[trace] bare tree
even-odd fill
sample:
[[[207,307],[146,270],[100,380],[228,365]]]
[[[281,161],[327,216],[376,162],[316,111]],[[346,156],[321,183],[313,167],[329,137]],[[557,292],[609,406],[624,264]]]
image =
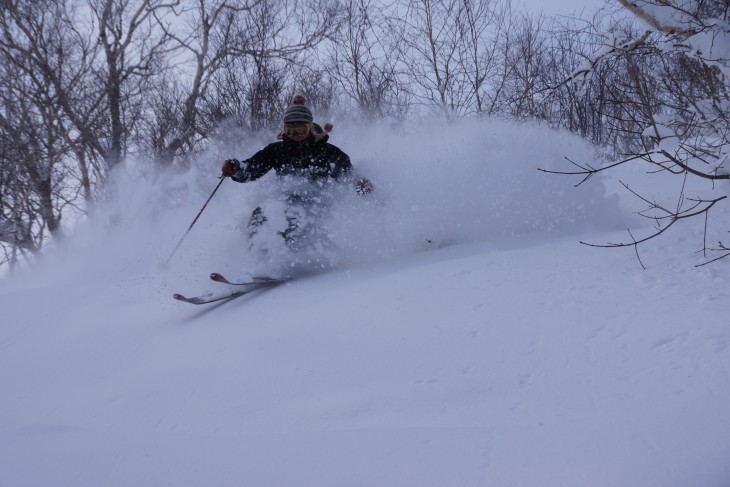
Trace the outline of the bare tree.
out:
[[[458,24],[463,45],[459,62],[469,88],[472,108],[466,113],[490,114],[497,113],[508,76],[508,67],[506,54],[510,48],[512,25],[514,13],[511,0],[462,0],[462,14]]]
[[[405,7],[406,11],[402,18],[393,21],[392,31],[400,33],[398,47],[404,70],[410,83],[412,97],[424,106],[436,106],[440,113],[449,118],[461,115],[468,104],[469,86],[459,61],[463,47],[463,31],[458,28],[465,8],[459,0],[409,0]]]
[[[156,136],[153,142],[153,149],[161,162],[171,163],[175,156],[193,150],[197,137],[207,135],[201,130],[199,116],[199,102],[206,96],[210,80],[233,53],[234,47],[236,16],[251,9],[257,2],[212,1],[202,0],[196,3],[188,2],[177,5],[172,16],[156,15],[158,24],[175,45],[177,50],[182,50],[183,58],[192,60],[193,69],[188,82],[180,82],[180,73],[177,69],[172,76],[163,78],[155,89],[156,96],[148,116],[156,120],[152,128]],[[180,33],[179,22],[184,22],[187,28]]]
[[[4,116],[0,120],[0,177],[0,249],[2,253],[0,257],[0,265],[7,264],[12,272],[21,257],[27,257],[28,252],[35,252],[37,248],[31,230],[31,226],[36,224],[38,214],[28,210],[28,204],[33,197],[31,188],[24,176],[24,170],[15,149],[14,137],[18,136],[18,132],[9,123],[13,121]],[[3,103],[3,111],[7,113],[7,106]]]
[[[392,47],[394,43],[394,37],[388,30],[389,19],[387,11],[378,3],[368,0],[349,0],[343,6],[343,20],[340,28],[330,43],[325,64],[343,95],[356,106],[358,111],[365,120],[370,122],[387,117],[399,118],[406,110],[407,100],[404,87],[397,70],[398,60],[398,51]]]
[[[550,102],[547,98],[548,60],[549,45],[544,25],[546,19],[541,15],[535,15],[523,13],[515,23],[511,41],[512,47],[508,52],[505,62],[508,67],[508,77],[505,89],[507,101],[507,111],[510,116],[517,119],[530,119],[547,120]]]
[[[103,68],[97,72],[99,86],[98,93],[102,95],[108,117],[108,142],[104,148],[104,157],[108,167],[112,168],[121,162],[127,148],[128,138],[141,114],[139,100],[148,87],[150,78],[159,71],[164,56],[169,50],[167,33],[157,29],[156,17],[163,16],[180,2],[176,0],[89,0],[89,6],[96,20],[98,40],[103,50]]]
[[[90,166],[99,178],[120,162],[128,143],[128,137],[140,112],[139,106],[140,96],[145,90],[145,82],[158,67],[158,63],[165,51],[165,37],[154,30],[151,13],[171,7],[156,0],[137,0],[135,4],[120,0],[92,0],[90,4],[91,22],[89,27],[86,11],[77,8],[78,4],[64,0],[43,0],[36,2],[25,0],[12,0],[7,2],[3,17],[6,49],[12,50],[17,58],[27,59],[28,63],[17,66],[31,77],[42,76],[45,87],[51,94],[64,119],[65,135],[75,140],[73,144],[85,181],[90,181]],[[86,186],[86,194],[90,196],[90,187]]]
[[[189,1],[176,5],[173,16],[157,16],[158,25],[173,42],[183,59],[192,59],[193,70],[185,76],[187,66],[164,79],[155,91],[158,96],[147,118],[156,120],[149,129],[156,134],[152,147],[162,161],[168,162],[195,149],[198,144],[212,134],[217,124],[227,117],[239,114],[245,104],[250,128],[255,131],[267,126],[275,113],[279,113],[281,101],[276,102],[284,87],[279,60],[286,60],[314,47],[326,37],[334,27],[336,16],[334,4],[322,3],[316,6],[289,0],[250,0],[246,2],[227,0],[200,0],[194,3]],[[231,103],[244,100],[235,110],[230,110]],[[246,85],[245,91],[241,92],[242,85]],[[185,28],[179,28],[182,20]]]
[[[605,62],[592,66],[593,54],[606,45],[610,45],[616,37],[630,37],[635,33],[632,24],[620,19],[614,22],[601,11],[589,19],[573,18],[548,18],[543,32],[545,47],[542,57],[540,95],[543,99],[542,119],[554,126],[562,127],[587,138],[596,145],[611,148],[615,154],[624,153],[643,146],[641,136],[632,133],[624,108],[626,97],[632,98],[636,88],[632,86],[640,79],[648,79],[646,71],[651,69],[652,63],[646,56],[634,59],[630,56],[616,56]],[[580,83],[572,82],[576,74],[588,67],[586,78]],[[641,72],[640,76],[633,76],[628,84],[625,74],[628,70]],[[654,100],[658,94],[658,90],[651,88],[646,93]],[[611,35],[607,36],[605,31],[611,31]]]
[[[2,64],[8,68],[0,79],[0,105],[3,109],[0,118],[0,131],[3,141],[2,162],[3,190],[0,220],[11,223],[13,243],[24,249],[36,250],[44,242],[46,232],[55,237],[61,236],[61,220],[65,206],[76,203],[81,185],[68,189],[67,178],[70,165],[69,155],[73,154],[72,141],[64,113],[67,92],[57,89],[56,81],[62,79],[73,81],[77,72],[70,66],[77,58],[78,50],[74,48],[74,38],[67,29],[68,13],[63,2],[25,2],[8,2],[0,20],[0,57]],[[13,249],[13,261],[17,254]]]
[[[710,261],[730,256],[729,248],[721,241],[713,247],[707,243],[710,227],[710,214],[727,196],[714,190],[716,183],[729,179],[727,160],[730,153],[730,120],[727,116],[729,107],[730,43],[727,35],[728,7],[725,1],[648,1],[639,3],[618,0],[624,7],[649,27],[633,39],[617,38],[603,48],[572,78],[582,82],[602,64],[618,60],[621,71],[613,94],[615,104],[621,104],[622,130],[642,139],[642,146],[615,163],[603,165],[576,164],[577,170],[565,173],[583,176],[583,182],[598,173],[632,162],[644,162],[656,173],[682,178],[681,190],[670,200],[663,201],[636,190],[624,181],[624,186],[648,206],[640,214],[650,219],[655,227],[648,235],[636,237],[632,234],[629,241],[603,245],[609,247],[635,247],[662,234],[679,221],[699,217],[705,219],[705,231],[702,250],[706,257],[712,249],[720,253]]]

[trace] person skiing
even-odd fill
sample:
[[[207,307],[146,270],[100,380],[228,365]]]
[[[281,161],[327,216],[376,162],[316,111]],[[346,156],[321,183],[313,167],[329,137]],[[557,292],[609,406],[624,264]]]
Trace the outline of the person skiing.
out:
[[[283,129],[278,136],[280,140],[268,145],[246,160],[240,161],[233,159],[225,160],[221,168],[222,174],[241,184],[257,180],[273,170],[282,181],[286,180],[285,213],[288,227],[278,234],[284,237],[287,247],[295,251],[299,251],[322,239],[318,225],[332,201],[331,194],[325,190],[334,182],[353,183],[358,194],[365,195],[373,192],[373,184],[365,177],[355,179],[349,156],[339,148],[328,142],[331,126],[327,125],[323,131],[313,120],[313,115],[301,95],[295,95],[284,114]],[[257,207],[252,213],[248,226],[250,239],[267,220],[261,207]]]

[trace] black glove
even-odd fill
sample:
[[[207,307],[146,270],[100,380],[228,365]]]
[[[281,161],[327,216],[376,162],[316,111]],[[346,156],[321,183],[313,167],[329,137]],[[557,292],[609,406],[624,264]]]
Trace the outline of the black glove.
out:
[[[363,196],[371,193],[374,189],[372,182],[366,178],[361,178],[356,182],[355,187],[356,190],[359,195]]]
[[[234,158],[229,160],[225,160],[221,168],[222,173],[224,177],[230,177],[240,170],[240,162]]]

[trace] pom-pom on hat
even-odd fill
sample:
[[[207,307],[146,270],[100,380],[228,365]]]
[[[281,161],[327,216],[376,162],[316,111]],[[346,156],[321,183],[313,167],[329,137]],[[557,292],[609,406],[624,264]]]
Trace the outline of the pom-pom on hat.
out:
[[[313,115],[310,109],[305,105],[306,101],[302,95],[294,95],[289,106],[284,113],[284,124],[295,123],[313,123]]]

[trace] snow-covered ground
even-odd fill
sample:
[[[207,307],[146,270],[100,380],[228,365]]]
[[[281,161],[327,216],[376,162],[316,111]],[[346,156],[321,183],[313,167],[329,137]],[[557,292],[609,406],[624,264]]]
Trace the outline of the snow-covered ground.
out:
[[[249,269],[281,271],[274,257],[254,262],[243,237],[245,221],[256,204],[267,204],[274,178],[243,186],[226,180],[165,271],[159,268],[214,187],[221,156],[246,156],[219,147],[205,167],[176,175],[118,175],[118,198],[109,204],[108,216],[82,226],[63,248],[54,249],[39,268],[0,282],[0,486],[420,486],[525,486],[720,487],[730,485],[730,329],[727,260],[699,268],[702,222],[688,223],[642,249],[643,271],[632,250],[601,250],[577,244],[579,239],[598,243],[626,239],[625,227],[640,228],[627,210],[633,204],[597,179],[576,189],[571,178],[541,174],[536,168],[566,168],[564,158],[590,160],[592,149],[575,138],[543,128],[485,121],[448,127],[437,123],[407,130],[336,131],[333,139],[378,189],[369,199],[341,194],[329,232],[342,250],[326,255],[337,267],[252,296],[201,308],[172,300],[172,292],[191,294],[223,287],[206,279],[211,270],[233,275]],[[713,216],[727,223],[727,213]]]

